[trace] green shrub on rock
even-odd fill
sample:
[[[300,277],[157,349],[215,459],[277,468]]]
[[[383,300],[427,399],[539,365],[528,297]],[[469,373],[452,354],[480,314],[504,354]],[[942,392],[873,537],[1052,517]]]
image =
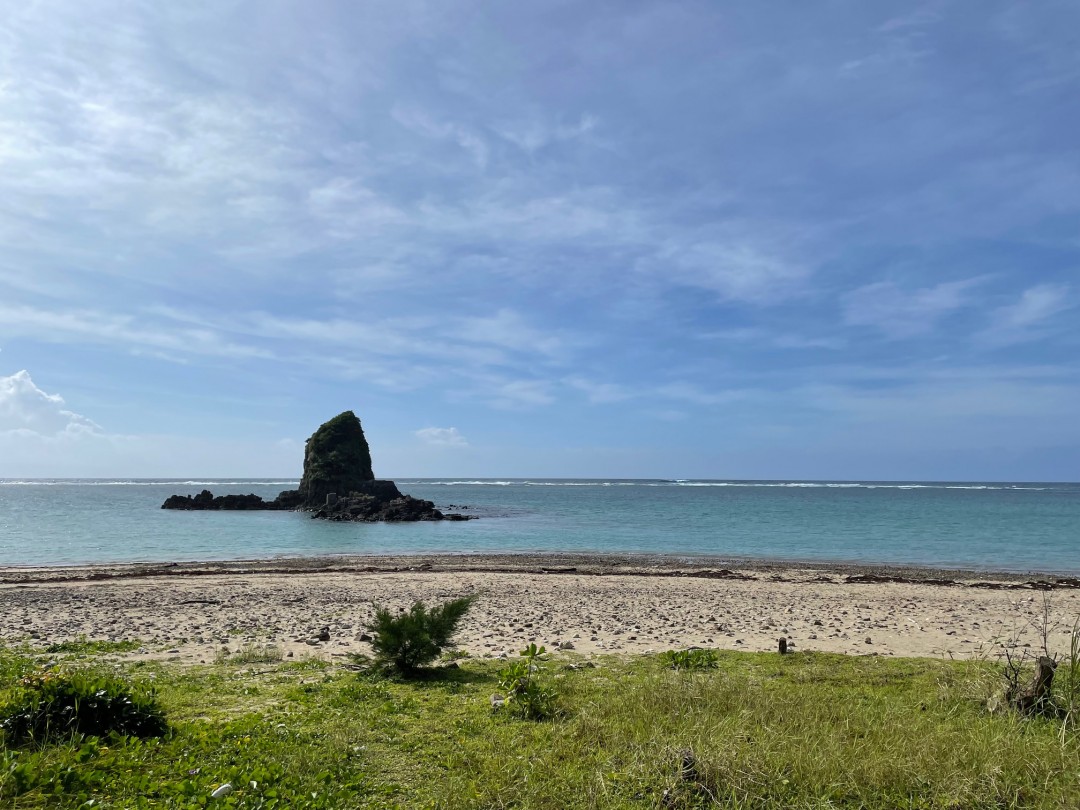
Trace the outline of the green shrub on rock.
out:
[[[111,733],[141,737],[162,736],[167,730],[167,722],[152,689],[135,687],[118,677],[89,670],[65,670],[52,668],[32,673],[22,678],[7,704],[0,709],[0,731],[7,746],[18,746],[34,742],[45,743],[65,738],[75,734],[106,736]]]
[[[378,665],[408,676],[435,660],[457,630],[458,625],[477,598],[475,594],[450,601],[430,609],[418,600],[409,610],[396,615],[385,607],[377,606],[374,621],[366,626],[373,636],[372,645]]]

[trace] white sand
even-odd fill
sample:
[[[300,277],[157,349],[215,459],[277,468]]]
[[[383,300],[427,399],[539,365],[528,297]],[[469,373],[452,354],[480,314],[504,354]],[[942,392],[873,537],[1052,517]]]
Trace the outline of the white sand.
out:
[[[1001,580],[1014,589],[972,587],[973,580],[947,586],[915,582],[854,584],[843,581],[851,572],[816,569],[744,569],[753,580],[668,575],[673,567],[620,574],[626,567],[602,566],[603,576],[574,573],[532,573],[536,566],[522,565],[530,571],[483,570],[341,571],[245,572],[232,571],[194,576],[125,576],[111,579],[55,581],[58,572],[0,572],[0,638],[8,642],[27,640],[37,647],[72,639],[137,640],[144,644],[135,656],[208,663],[223,649],[234,651],[253,644],[276,644],[295,655],[327,657],[371,650],[360,637],[376,603],[403,608],[418,599],[431,603],[470,593],[482,594],[457,636],[461,648],[478,657],[512,653],[532,640],[552,648],[566,644],[579,654],[636,653],[697,645],[735,650],[775,651],[778,637],[787,637],[795,649],[866,655],[971,657],[990,654],[995,643],[1015,637],[1037,649],[1043,644],[1037,630],[1048,594],[1054,625],[1049,638],[1054,649],[1065,649],[1073,619],[1080,613],[1080,589],[1060,588],[1048,593],[1030,588],[1014,577]],[[308,641],[324,626],[331,628],[329,642]],[[455,558],[444,567],[468,568],[468,558]]]

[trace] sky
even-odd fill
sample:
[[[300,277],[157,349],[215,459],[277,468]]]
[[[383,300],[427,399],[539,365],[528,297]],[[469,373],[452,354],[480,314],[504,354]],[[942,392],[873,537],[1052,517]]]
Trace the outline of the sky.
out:
[[[640,2],[628,0],[501,2],[29,0],[0,8],[0,477],[298,476],[305,437],[346,408],[362,417],[377,475],[1077,481],[1080,477],[1080,7],[1075,2]]]

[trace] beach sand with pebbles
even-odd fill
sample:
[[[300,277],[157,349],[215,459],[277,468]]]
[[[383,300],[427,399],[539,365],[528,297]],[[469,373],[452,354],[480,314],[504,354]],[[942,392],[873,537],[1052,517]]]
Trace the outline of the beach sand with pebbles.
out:
[[[512,655],[529,641],[581,655],[641,653],[694,646],[750,651],[775,651],[781,635],[798,651],[814,650],[857,655],[918,656],[969,658],[992,654],[995,645],[1011,638],[1040,650],[1042,617],[1049,604],[1051,648],[1066,649],[1073,620],[1080,614],[1080,582],[1070,578],[872,567],[589,556],[462,556],[438,557],[342,558],[163,565],[100,566],[76,568],[0,569],[0,637],[6,643],[28,642],[36,648],[78,639],[140,642],[130,657],[199,663],[255,645],[277,645],[286,655],[330,658],[371,651],[363,628],[377,603],[404,608],[417,599],[432,603],[470,593],[481,594],[457,637],[461,649],[475,656]],[[316,640],[323,628],[329,628],[329,640]]]

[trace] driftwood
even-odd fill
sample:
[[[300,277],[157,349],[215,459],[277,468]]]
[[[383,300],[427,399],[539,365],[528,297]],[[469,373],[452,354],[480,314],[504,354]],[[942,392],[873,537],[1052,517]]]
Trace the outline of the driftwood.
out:
[[[1055,670],[1057,665],[1054,660],[1046,656],[1040,656],[1036,662],[1035,674],[1029,687],[1012,690],[1007,696],[1009,704],[1022,713],[1033,714],[1043,712],[1049,707],[1052,691],[1052,686]]]

